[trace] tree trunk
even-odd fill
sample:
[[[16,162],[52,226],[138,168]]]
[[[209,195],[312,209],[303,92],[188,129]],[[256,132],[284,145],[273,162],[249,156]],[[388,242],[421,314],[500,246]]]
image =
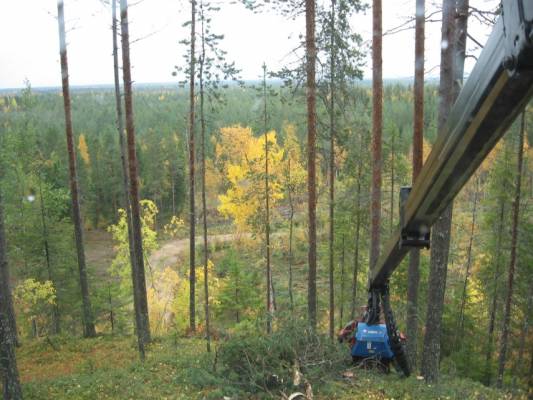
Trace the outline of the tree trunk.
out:
[[[395,133],[393,130],[391,133],[391,166],[390,177],[391,181],[390,194],[390,216],[389,235],[392,236],[394,227],[394,210],[395,206],[394,202],[395,184],[395,144]]]
[[[133,289],[138,291],[139,308],[141,313],[140,323],[137,326],[138,333],[141,337],[141,346],[151,341],[148,307],[146,288],[143,245],[142,240],[142,232],[139,195],[138,170],[138,166],[135,143],[135,132],[133,106],[131,68],[130,62],[129,39],[128,14],[128,7],[127,0],[120,0],[121,12],[121,32],[123,73],[126,129],[127,137],[129,177],[130,189],[130,201],[133,239],[135,254],[137,273],[137,281],[138,287]],[[143,348],[139,347],[141,359],[144,359]]]
[[[516,390],[516,383],[518,375],[518,371],[522,368],[526,343],[526,339],[528,338],[530,323],[531,314],[533,309],[533,289],[532,287],[533,281],[532,277],[530,277],[528,286],[529,290],[529,294],[527,300],[527,304],[524,316],[524,320],[521,332],[518,353],[517,361],[513,366],[512,377],[513,375],[513,389]]]
[[[529,351],[531,359],[529,363],[529,371],[528,376],[529,374],[529,380],[527,384],[528,388],[528,400],[533,400],[533,344],[531,344]]]
[[[382,68],[382,0],[373,0],[373,5],[372,9],[373,15],[372,63],[372,172],[371,207],[371,239],[369,263],[369,280],[372,275],[372,271],[379,257],[380,247],[381,194],[382,154],[382,111],[383,101],[382,97],[383,91]]]
[[[293,255],[292,245],[293,239],[293,227],[294,211],[294,207],[292,195],[291,170],[291,161],[289,155],[288,162],[288,196],[290,209],[289,222],[289,255],[288,253],[289,269],[288,288],[290,303],[290,307],[291,313],[294,309],[293,284],[293,273],[292,269]]]
[[[345,263],[345,238],[343,234],[342,238],[342,242],[341,265],[341,272],[340,279],[341,283],[340,290],[340,296],[339,303],[340,301],[339,310],[339,329],[341,329],[343,325],[344,315],[344,293],[345,287],[344,283]]]
[[[144,330],[141,328],[143,323],[143,313],[140,307],[138,273],[137,260],[135,254],[135,250],[131,210],[131,203],[129,194],[130,186],[128,172],[128,162],[126,148],[126,141],[124,135],[124,126],[120,87],[118,51],[118,25],[116,13],[116,0],[112,0],[112,23],[113,45],[114,77],[115,100],[116,106],[116,124],[119,137],[119,142],[121,158],[122,174],[122,192],[128,232],[128,241],[131,269],[133,293],[135,322],[139,352],[144,358],[144,345],[141,334]]]
[[[503,328],[500,343],[500,348],[498,366],[497,387],[501,388],[503,384],[503,376],[505,368],[507,353],[509,330],[510,332],[511,309],[513,293],[514,277],[515,269],[517,258],[517,251],[519,216],[520,209],[521,187],[523,160],[523,154],[525,130],[525,110],[521,116],[521,122],[519,140],[517,167],[515,190],[515,195],[513,203],[512,214],[511,250],[508,274],[507,290],[504,314]]]
[[[316,329],[317,315],[317,308],[316,277],[317,273],[316,246],[316,76],[316,52],[317,54],[315,39],[315,0],[305,0],[306,18],[306,45],[307,105],[307,143],[308,163],[307,167],[308,177],[308,193],[309,241],[308,262],[309,266],[308,279],[308,316],[310,327],[314,330]]]
[[[416,0],[415,21],[415,68],[414,91],[414,114],[413,119],[414,123],[413,136],[413,159],[412,184],[413,186],[422,168],[423,162],[424,106],[424,66],[425,62],[424,58],[425,30],[425,0]],[[408,339],[407,344],[407,352],[412,370],[415,370],[418,362],[417,347],[418,337],[418,296],[420,277],[420,250],[415,248],[410,251],[408,271],[407,304],[407,310],[406,331]]]
[[[109,285],[108,288],[108,293],[109,313],[109,317],[111,328],[111,334],[113,335],[114,333],[115,321],[113,304],[112,299],[111,287]],[[114,0],[115,3],[116,0]]]
[[[499,221],[497,237],[496,260],[496,264],[493,279],[493,287],[492,300],[489,315],[489,319],[488,336],[486,353],[485,372],[485,384],[489,386],[491,385],[492,375],[492,363],[493,341],[498,298],[498,284],[500,276],[501,248],[505,206],[504,200],[500,197],[500,206]]]
[[[82,313],[84,337],[94,337],[96,334],[94,323],[94,318],[90,301],[83,238],[82,222],[79,197],[79,192],[76,159],[76,155],[74,147],[69,82],[66,40],[64,16],[64,7],[63,0],[58,0],[57,6],[58,10],[59,39],[60,43],[60,58],[65,119],[65,125],[69,166],[69,174],[71,197],[71,203],[79,271],[79,275],[82,301]]]
[[[422,372],[427,382],[438,381],[439,372],[441,328],[446,280],[450,238],[452,211],[453,206],[451,203],[443,212],[433,227],[431,243],[431,254],[426,321],[426,328],[422,361]],[[455,0],[444,0],[443,5],[441,65],[439,93],[440,98],[438,126],[440,132],[454,103],[454,72]]]
[[[10,278],[7,256],[7,248],[5,236],[3,209],[2,198],[0,192],[0,375],[2,379],[3,393],[4,400],[17,400],[22,399],[22,393],[20,385],[15,351],[16,339],[14,332],[15,327],[12,322],[14,318],[13,302],[11,297]]]
[[[332,340],[335,336],[335,329],[334,320],[335,308],[334,285],[334,246],[335,232],[334,217],[335,195],[335,102],[335,42],[334,38],[335,32],[335,6],[336,0],[331,0],[330,37],[330,100],[329,109],[330,127],[330,144],[329,187],[329,335]]]
[[[207,218],[206,193],[206,132],[206,128],[204,108],[204,67],[206,54],[205,45],[205,29],[204,24],[205,18],[203,0],[201,0],[200,4],[202,40],[202,53],[199,64],[200,94],[200,110],[201,132],[201,143],[202,163],[201,167],[202,181],[202,203],[203,225],[204,267],[204,285],[205,307],[206,341],[207,351],[211,352],[210,322],[209,309],[208,265],[209,259],[208,237]]]
[[[190,271],[189,276],[190,296],[189,307],[190,329],[193,333],[196,329],[195,312],[195,285],[196,281],[195,266],[195,227],[196,223],[195,206],[195,43],[196,37],[195,33],[196,13],[196,0],[191,0],[191,34],[190,41],[189,92],[189,179],[190,233],[189,237],[190,243]]]
[[[270,253],[270,220],[269,197],[269,151],[267,129],[267,98],[266,75],[266,64],[263,64],[263,98],[264,102],[263,107],[263,114],[265,150],[265,217],[266,267],[266,302],[267,324],[267,333],[272,333],[272,285],[271,266]]]
[[[357,295],[358,274],[359,266],[360,231],[361,229],[361,216],[360,212],[361,202],[361,195],[362,163],[362,158],[359,156],[358,164],[356,198],[356,205],[355,209],[356,213],[356,218],[354,252],[354,261],[352,285],[351,314],[351,320],[355,319]],[[361,134],[360,139],[360,154],[363,154],[363,138]]]
[[[459,347],[461,350],[462,346],[464,328],[464,318],[465,310],[468,298],[467,289],[468,291],[468,280],[470,275],[470,271],[472,262],[472,251],[475,231],[476,223],[477,210],[477,206],[479,191],[479,181],[480,180],[476,179],[476,188],[474,194],[470,234],[467,250],[467,259],[465,275],[461,300],[461,304],[460,308],[458,326],[457,332],[456,343],[459,342]]]
[[[57,290],[57,284],[54,282],[52,274],[49,246],[48,235],[48,230],[46,220],[46,214],[43,195],[42,190],[42,185],[41,176],[39,173],[38,177],[39,183],[39,190],[42,232],[43,236],[43,243],[45,255],[45,259],[47,270],[47,277],[49,281],[53,283],[54,286]],[[60,333],[60,323],[57,293],[56,289],[56,298],[54,303],[52,306],[52,328],[51,333],[55,335]]]

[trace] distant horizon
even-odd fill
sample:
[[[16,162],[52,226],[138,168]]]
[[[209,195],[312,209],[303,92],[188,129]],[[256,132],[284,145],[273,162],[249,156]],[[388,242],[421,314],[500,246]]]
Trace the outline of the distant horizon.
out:
[[[71,84],[70,87],[71,91],[76,91],[88,89],[114,89],[114,83],[96,83],[94,84]],[[181,84],[171,81],[165,82],[133,82],[133,87],[156,87],[160,88],[171,87],[179,88]],[[57,85],[53,86],[34,86],[29,81],[31,89],[38,92],[62,90],[62,87]],[[399,77],[397,78],[383,78],[383,83],[408,83],[409,81],[413,81],[413,77]],[[27,87],[23,85],[14,87],[0,88],[0,93],[4,94],[12,92],[18,92],[25,89]],[[372,79],[370,78],[364,78],[357,81],[357,82],[367,85],[371,85]],[[425,78],[425,82],[432,82],[440,80],[438,76],[429,76]],[[262,82],[260,79],[249,79],[247,80],[241,80],[246,84]],[[282,79],[268,79],[267,82],[281,83]],[[236,85],[237,83],[233,81],[223,81],[226,83],[232,85]],[[182,90],[188,90],[187,87]]]
[[[27,78],[34,88],[54,88],[61,85],[56,12],[54,3],[31,0],[27,2],[7,2],[0,7],[0,33],[4,39],[0,56],[0,87],[13,91],[24,87],[24,83]],[[262,75],[262,66],[265,62],[269,71],[278,71],[286,66],[294,66],[303,55],[302,49],[295,53],[305,29],[303,16],[299,15],[295,20],[288,19],[271,10],[255,14],[236,2],[226,2],[213,19],[212,31],[225,36],[220,45],[227,53],[228,62],[234,62],[244,80],[259,79]],[[153,0],[149,2],[138,2],[130,8],[131,36],[131,62],[133,79],[144,84],[164,82],[178,82],[184,80],[184,56],[188,49],[179,42],[191,34],[182,24],[190,17],[187,3]],[[65,2],[69,71],[72,87],[101,86],[113,83],[113,67],[110,7],[102,2],[87,2],[70,0]],[[410,20],[415,12],[415,0],[403,0],[389,3],[383,8],[383,75],[386,80],[414,79],[414,33]],[[361,71],[366,80],[372,76],[371,50],[372,30],[371,9],[351,17],[350,24],[353,30],[361,35],[362,43],[359,49],[364,55]],[[426,22],[425,70],[429,78],[439,74],[441,43],[440,23]],[[469,23],[469,34],[475,41],[468,39],[465,72],[470,72],[480,49],[474,42],[484,43],[492,29],[473,18]],[[491,10],[499,0],[471,0],[471,6]],[[437,21],[439,8],[428,3],[425,14],[434,15]],[[177,72],[175,66],[182,68]]]

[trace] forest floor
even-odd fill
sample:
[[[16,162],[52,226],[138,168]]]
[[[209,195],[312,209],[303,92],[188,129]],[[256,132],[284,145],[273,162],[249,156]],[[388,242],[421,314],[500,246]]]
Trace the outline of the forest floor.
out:
[[[162,268],[167,265],[175,265],[178,261],[180,255],[189,251],[189,238],[183,239],[173,239],[164,241],[161,243],[159,248],[150,255],[150,261],[151,265]],[[211,246],[216,246],[237,240],[243,238],[248,238],[252,235],[248,233],[239,234],[233,233],[228,233],[226,234],[219,234],[209,235],[208,239]],[[196,236],[196,244],[198,248],[203,241],[203,236]]]
[[[156,339],[150,347],[145,363],[138,361],[135,342],[132,337],[101,336],[94,339],[68,339],[60,337],[36,340],[24,343],[18,351],[18,360],[25,399],[191,399],[282,399],[292,391],[287,389],[272,389],[269,394],[262,393],[248,394],[240,392],[229,381],[225,383],[224,378],[211,376],[214,358],[206,355],[204,344],[200,339],[168,337]],[[311,383],[315,400],[336,399],[342,400],[357,399],[498,399],[524,398],[492,389],[470,380],[443,378],[439,384],[428,385],[414,377],[402,380],[395,373],[385,374],[355,369],[347,365],[319,381]]]

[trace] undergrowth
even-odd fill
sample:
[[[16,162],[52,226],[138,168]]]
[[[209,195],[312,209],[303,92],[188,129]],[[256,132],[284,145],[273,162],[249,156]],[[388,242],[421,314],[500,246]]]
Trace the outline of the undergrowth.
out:
[[[206,353],[203,339],[172,336],[156,339],[150,346],[145,363],[138,360],[134,338],[105,336],[94,339],[52,339],[53,345],[43,340],[23,344],[18,354],[25,399],[81,399],[177,399],[206,400],[275,399],[286,399],[291,393],[312,390],[315,400],[337,399],[341,400],[364,399],[455,399],[468,400],[525,399],[527,395],[518,393],[514,395],[486,387],[477,382],[455,377],[443,377],[438,385],[428,385],[414,376],[404,379],[395,373],[385,374],[357,369],[351,365],[346,347],[333,342],[328,337],[312,333],[297,322],[289,322],[269,336],[262,333],[263,323],[252,332],[240,332],[213,343],[213,352]],[[301,375],[295,379],[296,369]]]

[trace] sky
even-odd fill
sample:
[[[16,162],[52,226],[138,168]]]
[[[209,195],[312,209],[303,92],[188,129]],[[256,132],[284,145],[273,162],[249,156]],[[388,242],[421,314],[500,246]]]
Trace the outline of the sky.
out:
[[[0,0],[0,89],[24,87],[26,78],[35,87],[60,87],[59,53],[56,0]],[[256,15],[233,0],[217,0],[221,10],[213,20],[213,32],[225,35],[222,46],[228,53],[227,59],[235,62],[245,80],[258,79],[262,74],[261,66],[265,62],[269,70],[274,71],[294,60],[293,52],[305,27],[303,18],[291,20],[270,11]],[[178,82],[181,78],[171,76],[175,66],[184,66],[185,45],[178,43],[189,36],[189,28],[181,26],[190,18],[190,6],[187,0],[130,0],[130,26],[132,73],[134,81],[140,83]],[[111,9],[100,0],[65,0],[65,9],[70,79],[71,86],[113,84]],[[412,78],[414,67],[414,29],[409,29],[396,34],[383,36],[383,74],[386,79]],[[401,25],[415,13],[415,0],[383,0],[383,26],[384,32]],[[440,21],[426,23],[426,77],[437,77],[440,57]],[[364,13],[354,16],[351,22],[353,30],[362,35],[366,45],[370,44],[372,28],[371,8]],[[472,17],[469,22],[469,33],[478,41],[484,44],[491,30]],[[481,9],[494,9],[498,0],[470,0],[470,4]],[[369,50],[363,75],[368,78],[372,75]],[[467,51],[475,56],[479,51],[470,39],[467,44]],[[464,72],[470,71],[474,63],[474,58],[468,58]],[[427,0],[427,15],[437,8]],[[441,16],[435,15],[431,19],[438,20]]]

